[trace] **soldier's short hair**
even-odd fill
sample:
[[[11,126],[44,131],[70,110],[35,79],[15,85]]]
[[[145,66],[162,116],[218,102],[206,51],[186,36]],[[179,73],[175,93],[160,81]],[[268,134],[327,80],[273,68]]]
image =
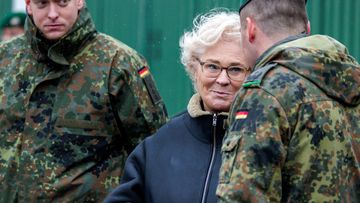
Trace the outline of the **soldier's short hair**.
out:
[[[254,19],[256,23],[265,34],[270,35],[275,35],[280,32],[288,34],[298,34],[307,30],[307,25],[308,19],[305,4],[306,4],[305,0],[248,0],[241,6],[239,10],[241,19],[241,25],[246,29],[246,18],[250,17]]]
[[[191,31],[185,33],[181,38],[179,43],[181,51],[181,61],[184,66],[187,73],[194,83],[194,76],[195,70],[197,63],[196,58],[199,58],[209,48],[217,43],[218,41],[223,40],[234,41],[234,43],[239,43],[240,47],[241,36],[240,29],[240,21],[238,13],[227,10],[229,9],[217,8],[219,9],[214,9],[207,13],[202,15],[198,15],[193,21],[193,27]]]

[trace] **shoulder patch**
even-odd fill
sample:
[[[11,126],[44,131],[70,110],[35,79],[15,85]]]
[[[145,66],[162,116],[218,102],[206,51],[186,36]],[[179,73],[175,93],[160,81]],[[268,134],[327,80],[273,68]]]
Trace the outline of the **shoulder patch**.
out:
[[[260,86],[261,82],[260,80],[257,80],[253,81],[245,82],[243,85],[243,87],[248,88],[246,87]]]
[[[278,64],[276,63],[272,63],[265,65],[265,66],[258,69],[253,72],[248,76],[243,85],[244,88],[255,87],[260,87],[263,79],[268,72]]]
[[[139,74],[141,78],[143,78],[150,74],[149,68],[145,66],[143,67],[138,70],[138,74]]]
[[[245,109],[240,109],[238,110],[237,110],[235,115],[235,119],[231,127],[230,131],[235,131],[246,130],[256,132],[256,127],[255,123],[256,117],[259,114],[255,111],[250,109],[251,110]]]
[[[149,95],[154,105],[158,104],[161,100],[161,98],[159,93],[155,85],[154,81],[151,76],[149,68],[146,66],[144,66],[138,69],[138,73],[142,79],[147,89]]]
[[[246,119],[248,115],[248,111],[240,110],[241,111],[237,111],[235,118],[237,120],[238,120],[241,119],[239,120]]]

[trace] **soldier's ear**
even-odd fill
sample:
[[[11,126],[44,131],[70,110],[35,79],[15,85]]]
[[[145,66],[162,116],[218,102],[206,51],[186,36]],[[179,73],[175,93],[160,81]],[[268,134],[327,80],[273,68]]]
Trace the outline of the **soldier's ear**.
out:
[[[247,17],[246,20],[247,23],[246,30],[248,38],[247,40],[251,43],[254,42],[256,35],[257,28],[255,23],[254,19],[253,19],[249,17]]]
[[[86,0],[76,0],[76,2],[78,10],[80,10],[84,7],[85,3],[84,1]]]
[[[27,2],[26,7],[26,12],[30,15],[34,14],[33,13],[32,9],[29,2],[28,4]]]

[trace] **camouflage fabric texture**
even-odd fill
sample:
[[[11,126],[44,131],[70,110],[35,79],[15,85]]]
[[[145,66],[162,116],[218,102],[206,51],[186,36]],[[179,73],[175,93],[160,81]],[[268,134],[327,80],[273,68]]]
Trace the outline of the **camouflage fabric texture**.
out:
[[[229,121],[229,129],[225,136],[222,148],[223,157],[217,194],[220,198],[220,202],[360,202],[360,89],[360,66],[347,52],[344,46],[330,37],[320,35],[306,36],[302,36],[279,44],[268,51],[258,60],[253,72],[247,79],[238,93],[232,106]]]
[[[0,196],[0,202],[101,202],[105,197],[119,182],[127,155],[144,137],[155,132],[167,119],[164,105],[155,87],[145,60],[133,50],[122,43],[104,34],[97,32],[86,8],[84,8],[72,30],[55,44],[49,45],[39,34],[31,19],[27,19],[26,34],[10,41],[0,44]]]

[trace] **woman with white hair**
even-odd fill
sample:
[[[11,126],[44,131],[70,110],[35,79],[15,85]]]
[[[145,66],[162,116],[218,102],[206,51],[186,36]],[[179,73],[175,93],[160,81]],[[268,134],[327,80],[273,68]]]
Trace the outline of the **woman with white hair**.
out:
[[[221,160],[221,145],[225,130],[225,123],[231,103],[247,74],[249,69],[242,65],[243,57],[240,47],[241,39],[239,14],[222,10],[213,10],[209,13],[198,17],[194,21],[194,29],[190,32],[186,32],[180,40],[181,54],[181,60],[194,85],[196,92],[190,100],[186,111],[175,117],[165,125],[154,135],[142,142],[131,154],[126,163],[121,183],[108,197],[104,202],[169,202],[173,203],[200,202],[217,202],[215,191],[218,181],[218,177]]]

